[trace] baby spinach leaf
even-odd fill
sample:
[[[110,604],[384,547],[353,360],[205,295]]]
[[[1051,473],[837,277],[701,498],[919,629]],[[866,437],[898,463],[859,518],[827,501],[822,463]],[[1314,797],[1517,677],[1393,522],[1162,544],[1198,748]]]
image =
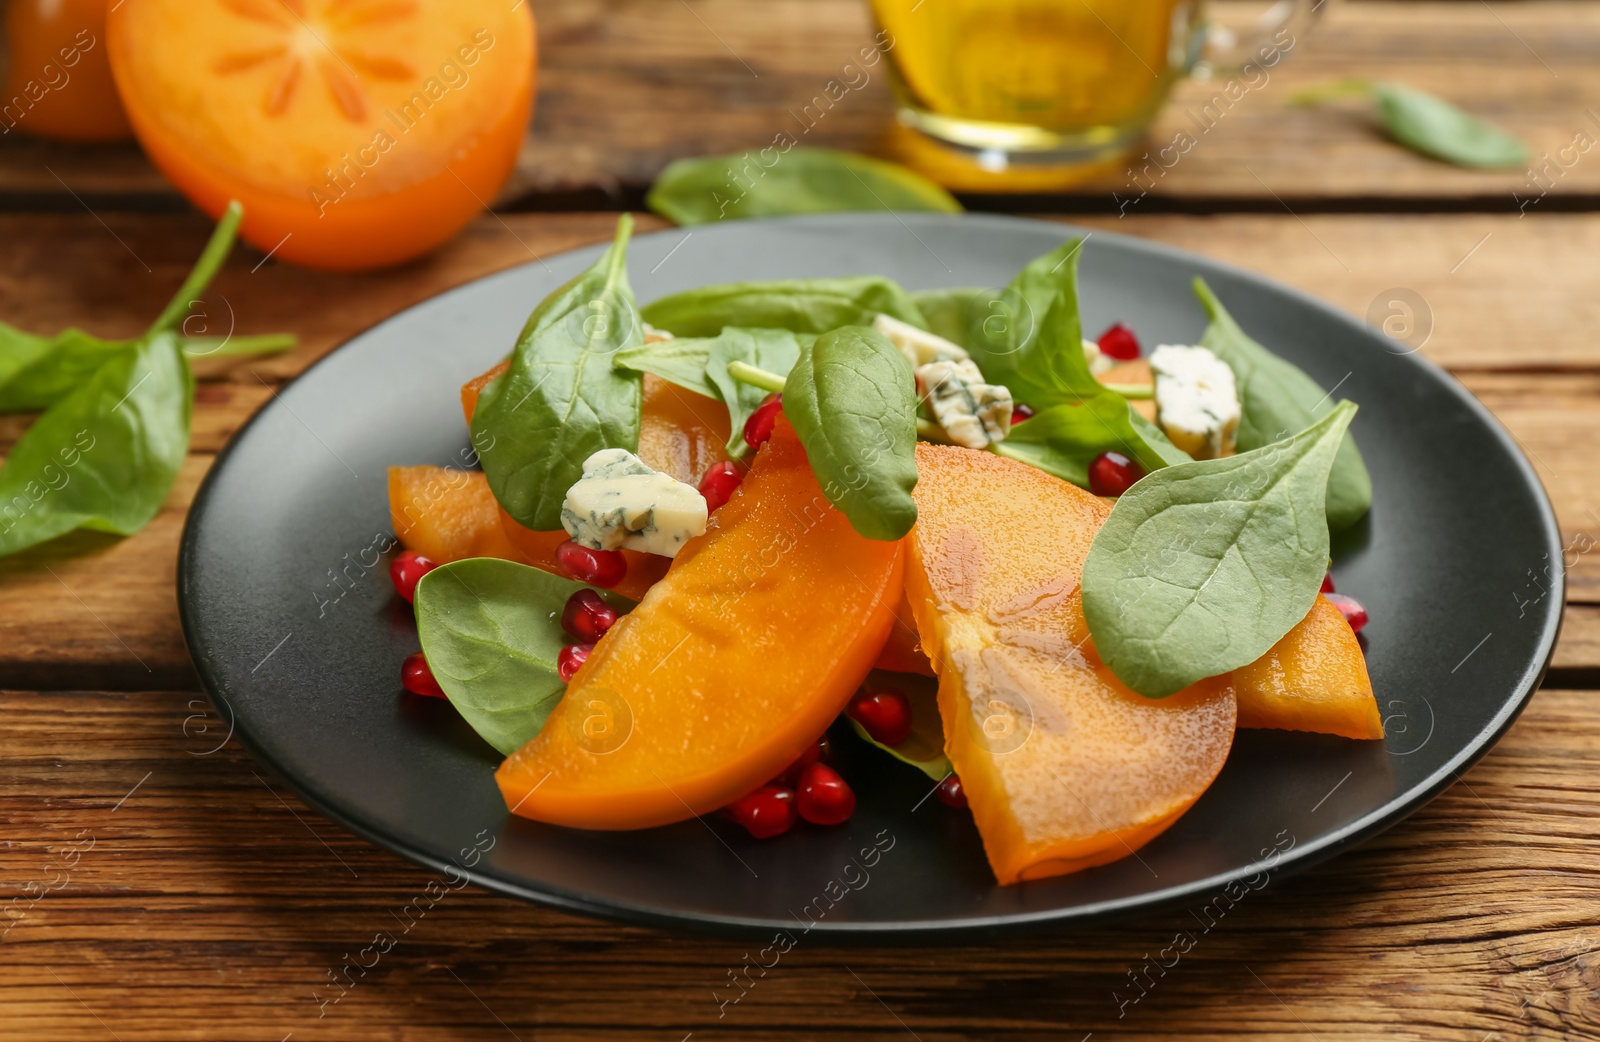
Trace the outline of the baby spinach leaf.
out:
[[[1138,461],[1147,474],[1175,463],[1190,461],[1189,455],[1173,445],[1160,430],[1133,411],[1130,402],[1113,392],[1104,390],[1080,404],[1054,405],[1013,426],[1007,438],[993,446],[996,452],[1031,465],[1087,489],[1089,464],[1104,451],[1118,452]]]
[[[877,741],[853,718],[847,718],[855,732],[863,741],[920,770],[935,781],[941,781],[955,770],[945,754],[943,726],[937,703],[937,683],[932,677],[875,671],[868,675],[867,690],[877,691],[892,687],[906,696],[911,707],[912,725],[907,737],[899,746],[889,746]]]
[[[52,343],[51,339],[30,334],[4,323],[0,323],[0,387],[49,351]]]
[[[1006,385],[1014,399],[1038,409],[1063,403],[1085,401],[1104,390],[1090,373],[1083,352],[1076,280],[1082,240],[1073,239],[1025,266],[985,313],[972,316],[965,344],[989,382]]]
[[[681,225],[694,225],[728,219],[844,211],[926,211],[960,213],[963,208],[944,188],[902,166],[857,154],[823,148],[793,148],[775,153],[770,165],[750,153],[678,160],[668,165],[651,187],[645,203],[653,211]]]
[[[826,497],[844,513],[858,533],[871,539],[898,540],[908,533],[917,518],[912,493],[917,477],[914,453],[916,438],[916,391],[910,362],[881,334],[867,327],[849,326],[820,335],[812,346],[803,347],[784,384],[784,412],[798,434]]]
[[[174,335],[162,333],[116,353],[78,387],[52,404],[17,442],[0,471],[0,554],[8,554],[81,528],[127,535],[139,530],[156,514],[165,500],[187,453],[193,381]]]
[[[430,669],[456,709],[484,740],[507,756],[535,737],[567,688],[557,672],[557,655],[570,640],[559,623],[567,599],[584,585],[523,564],[492,558],[472,558],[445,564],[427,573],[418,584],[414,600],[419,638]],[[632,609],[634,603],[607,590],[595,591],[621,613]]]
[[[615,367],[654,375],[686,389],[708,397],[717,397],[717,391],[707,379],[706,366],[709,360],[714,338],[676,337],[670,340],[645,344],[617,352],[612,363]]]
[[[642,308],[643,320],[676,336],[714,337],[726,326],[776,328],[819,334],[847,325],[868,325],[879,312],[923,328],[925,320],[910,296],[896,282],[878,275],[732,283],[697,288],[662,298]]]
[[[1131,689],[1149,697],[1165,697],[1201,679],[1221,674],[1255,661],[1307,614],[1316,598],[1328,559],[1329,535],[1323,509],[1329,475],[1343,434],[1357,408],[1344,401],[1312,426],[1280,442],[1234,456],[1180,464],[1151,473],[1121,496],[1093,542],[1082,572],[1083,610],[1100,659]]]
[[[1000,291],[981,287],[969,287],[912,292],[911,298],[926,319],[926,328],[931,332],[964,347],[971,327],[982,322],[990,313],[990,304],[1000,298]]]
[[[1228,364],[1235,374],[1242,414],[1235,440],[1240,451],[1260,448],[1302,430],[1333,410],[1332,397],[1302,370],[1274,354],[1245,334],[1202,279],[1195,279],[1195,291],[1211,321],[1200,342]],[[1337,531],[1359,520],[1370,507],[1372,494],[1371,479],[1352,435],[1345,433],[1330,477],[1326,500],[1328,525]]]
[[[470,428],[494,497],[517,522],[536,531],[561,529],[561,505],[568,490],[582,475],[582,462],[603,448],[638,449],[641,406],[641,375],[612,365],[615,354],[642,344],[641,324],[625,268],[626,246],[633,226],[630,215],[622,215],[614,242],[593,265],[537,305],[520,337],[508,370],[484,387]]]
[[[1516,168],[1526,165],[1529,155],[1527,147],[1519,140],[1496,127],[1431,94],[1396,83],[1380,81],[1370,85],[1385,129],[1397,142],[1421,154],[1463,166],[1492,169]]]
[[[76,329],[68,329],[52,340],[45,341],[47,348],[30,362],[12,372],[9,378],[0,379],[0,412],[28,411],[44,409],[77,386],[113,356],[130,348],[133,342],[102,340]]]
[[[814,344],[815,336],[780,329],[771,329],[728,327],[713,341],[705,373],[729,411],[731,433],[726,449],[730,456],[739,458],[749,449],[743,437],[744,424],[768,393],[759,388],[733,379],[728,373],[729,362],[740,361],[780,376],[787,376],[797,361],[803,344]]]

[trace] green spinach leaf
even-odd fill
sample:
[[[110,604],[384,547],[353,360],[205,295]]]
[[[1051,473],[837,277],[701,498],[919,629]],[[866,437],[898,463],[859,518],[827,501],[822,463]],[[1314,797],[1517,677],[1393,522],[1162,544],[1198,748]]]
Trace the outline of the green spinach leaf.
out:
[[[1235,374],[1242,414],[1235,440],[1240,451],[1260,448],[1302,430],[1334,409],[1331,396],[1302,370],[1274,354],[1246,335],[1203,280],[1196,278],[1194,288],[1211,321],[1200,342],[1228,364]],[[1330,476],[1326,500],[1327,520],[1331,529],[1343,529],[1361,518],[1370,507],[1372,494],[1371,480],[1353,436],[1346,431]]]
[[[907,738],[898,746],[889,746],[877,741],[853,718],[847,718],[855,732],[863,741],[920,770],[935,781],[941,781],[955,770],[945,754],[944,733],[937,702],[937,682],[932,678],[918,675],[875,671],[870,674],[866,685],[869,690],[895,689],[904,694],[911,706],[912,724]]]
[[[1165,697],[1201,679],[1221,674],[1255,661],[1306,615],[1316,598],[1328,559],[1329,535],[1323,508],[1329,476],[1343,433],[1357,409],[1345,401],[1310,427],[1280,442],[1234,456],[1181,464],[1151,473],[1121,496],[1092,544],[1082,572],[1083,611],[1098,655],[1130,689],[1150,697]]]
[[[726,326],[772,328],[821,334],[846,325],[869,325],[879,312],[924,328],[925,320],[908,293],[895,282],[879,275],[733,283],[698,288],[662,298],[642,308],[643,320],[676,336],[715,337]]]
[[[928,331],[964,347],[973,324],[981,324],[991,313],[991,304],[1000,298],[1000,291],[981,287],[969,287],[912,292],[911,298],[924,317]]]
[[[557,656],[570,640],[559,623],[565,602],[584,585],[525,565],[495,558],[472,558],[445,564],[427,573],[418,584],[414,600],[419,638],[430,669],[456,709],[484,740],[507,756],[535,737],[567,688],[557,672]],[[621,613],[631,610],[633,603],[605,589],[595,591]]]
[[[162,332],[109,358],[89,379],[51,405],[14,446],[0,472],[0,554],[8,554],[81,528],[127,535],[141,529],[160,509],[184,460],[188,447],[193,381],[174,335]]]
[[[733,458],[743,457],[748,448],[743,436],[744,424],[766,396],[766,392],[757,387],[733,379],[728,373],[728,363],[740,361],[785,378],[795,365],[803,345],[813,344],[816,338],[810,334],[795,333],[784,329],[772,329],[728,327],[713,341],[705,373],[729,411],[731,433],[726,449]]]
[[[694,225],[729,219],[845,211],[924,211],[959,213],[963,208],[944,188],[902,166],[857,154],[822,148],[792,148],[775,154],[770,164],[751,154],[674,160],[658,177],[646,197],[647,207],[679,225]]]
[[[687,337],[675,337],[670,340],[644,344],[618,352],[612,362],[615,367],[642,373],[649,373],[696,393],[713,398],[717,396],[716,388],[707,380],[706,367],[710,357],[713,338]]]
[[[1191,458],[1172,444],[1159,429],[1132,410],[1130,402],[1111,391],[1103,391],[1079,404],[1054,405],[1013,426],[1007,438],[993,446],[995,452],[1024,462],[1087,489],[1089,463],[1105,451],[1118,452],[1138,461],[1147,474]]]
[[[1089,371],[1083,352],[1076,275],[1083,240],[1073,239],[1025,266],[1006,288],[988,313],[972,316],[965,345],[989,382],[1006,385],[1015,400],[1040,409],[1063,403],[1085,401],[1104,390]]]
[[[623,214],[614,241],[593,266],[550,295],[535,308],[520,337],[508,370],[484,387],[471,423],[473,439],[495,498],[518,523],[537,531],[561,529],[561,505],[568,490],[582,475],[582,461],[603,448],[638,449],[642,393],[640,374],[612,367],[614,354],[642,344],[641,322],[625,270],[626,247],[633,219]]]
[[[32,364],[50,350],[52,339],[30,334],[4,323],[0,323],[0,387],[2,387],[18,373]]]
[[[914,453],[916,438],[916,391],[911,365],[886,337],[868,327],[849,326],[820,335],[812,346],[803,347],[784,384],[784,412],[798,434],[826,497],[844,513],[858,533],[871,539],[898,540],[908,533],[916,519],[916,506],[911,494],[917,479]]]
[[[127,351],[134,342],[102,340],[76,329],[68,329],[52,340],[45,341],[47,348],[30,362],[13,371],[8,378],[0,379],[0,412],[28,411],[44,409],[80,384],[116,354]]]
[[[1525,167],[1529,157],[1528,149],[1521,141],[1492,125],[1433,95],[1397,83],[1378,81],[1371,85],[1383,126],[1394,140],[1418,153],[1462,166],[1491,169]]]

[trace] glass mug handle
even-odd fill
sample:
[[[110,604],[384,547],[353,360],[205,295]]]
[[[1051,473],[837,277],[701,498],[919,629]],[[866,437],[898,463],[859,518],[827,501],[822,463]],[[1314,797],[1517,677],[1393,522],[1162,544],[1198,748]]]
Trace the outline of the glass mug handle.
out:
[[[1203,17],[1200,28],[1201,45],[1190,73],[1199,80],[1238,72],[1251,62],[1273,64],[1294,48],[1331,4],[1333,0],[1277,0],[1248,27],[1238,28],[1221,24],[1213,20],[1208,10]]]

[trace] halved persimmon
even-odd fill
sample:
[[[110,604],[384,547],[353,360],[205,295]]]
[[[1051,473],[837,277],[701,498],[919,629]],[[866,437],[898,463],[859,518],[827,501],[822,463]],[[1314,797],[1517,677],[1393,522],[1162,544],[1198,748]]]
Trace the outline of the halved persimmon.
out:
[[[600,640],[538,736],[502,764],[495,777],[512,813],[556,824],[592,829],[642,828],[678,821],[722,807],[777,775],[822,734],[864,680],[893,620],[893,608],[901,597],[902,543],[864,539],[824,497],[797,437],[781,418],[738,494],[712,516],[709,532],[684,546],[668,575]]]
[[[1015,460],[952,446],[918,445],[917,524],[907,542],[906,593],[939,681],[938,696],[948,755],[962,782],[992,869],[1002,885],[1071,872],[1125,857],[1171,825],[1210,785],[1225,761],[1235,730],[1235,701],[1226,677],[1205,680],[1164,699],[1148,699],[1127,689],[1097,657],[1084,622],[1078,588],[1084,558],[1110,507],[1088,492]]]
[[[200,208],[215,217],[232,198],[244,203],[243,238],[285,260],[321,269],[367,269],[411,259],[443,243],[491,202],[514,167],[531,110],[536,62],[531,5],[488,0],[122,0],[108,15],[109,57],[133,130],[153,162]]]

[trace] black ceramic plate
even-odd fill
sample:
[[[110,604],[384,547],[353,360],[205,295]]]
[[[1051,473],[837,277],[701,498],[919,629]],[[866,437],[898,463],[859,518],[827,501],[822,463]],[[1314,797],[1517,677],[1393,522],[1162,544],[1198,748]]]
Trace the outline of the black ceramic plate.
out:
[[[331,354],[268,404],[225,450],[200,491],[183,540],[179,577],[183,624],[202,680],[244,744],[318,810],[371,840],[439,870],[460,862],[476,884],[565,909],[658,926],[768,935],[777,930],[870,940],[991,935],[1209,900],[1270,867],[1269,878],[1316,862],[1394,823],[1448,785],[1505,731],[1537,686],[1556,640],[1563,590],[1539,594],[1528,580],[1561,552],[1555,518],[1536,477],[1501,426],[1443,371],[1328,306],[1262,278],[1165,246],[1096,232],[1083,249],[1081,288],[1086,330],[1127,321],[1146,345],[1195,341],[1205,322],[1188,284],[1203,275],[1247,331],[1362,407],[1354,425],[1376,488],[1370,518],[1335,542],[1337,585],[1370,608],[1368,663],[1390,736],[1381,744],[1286,732],[1242,731],[1218,780],[1177,824],[1131,858],[1077,875],[1004,888],[995,885],[970,818],[928,798],[928,779],[848,740],[840,743],[861,804],[846,827],[801,827],[778,841],[754,841],[720,817],[635,833],[580,832],[509,818],[490,775],[499,758],[441,703],[400,694],[398,663],[418,646],[413,622],[372,549],[388,537],[385,468],[401,464],[460,464],[468,443],[455,388],[505,355],[534,303],[596,258],[598,245],[506,271],[449,292],[389,319]],[[635,240],[628,263],[640,301],[712,282],[882,272],[912,289],[1001,284],[1073,230],[1055,224],[981,216],[840,215],[664,231]]]

